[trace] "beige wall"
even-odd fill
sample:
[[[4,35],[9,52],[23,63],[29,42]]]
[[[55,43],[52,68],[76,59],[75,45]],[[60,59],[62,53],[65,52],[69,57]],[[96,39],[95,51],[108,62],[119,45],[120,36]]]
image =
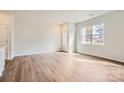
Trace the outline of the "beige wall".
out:
[[[102,57],[124,62],[124,40],[123,42],[124,38],[124,11],[116,11],[114,12],[100,17],[94,18],[94,19],[83,22],[77,24],[77,52],[93,55]],[[94,45],[90,46],[92,45],[81,45],[80,42],[81,41],[79,37],[79,32],[82,26],[93,24],[101,23],[102,22],[103,22],[105,26],[105,34],[104,39],[105,37],[105,42],[103,43],[106,43],[102,46]]]
[[[12,14],[14,14],[14,54],[15,56],[20,55],[33,54],[38,53],[51,52],[55,51],[59,51],[61,47],[61,32],[59,26],[59,25],[53,23],[49,21],[44,21],[49,19],[45,19],[45,15],[39,14],[34,14],[35,12],[18,11],[18,12],[16,11]]]

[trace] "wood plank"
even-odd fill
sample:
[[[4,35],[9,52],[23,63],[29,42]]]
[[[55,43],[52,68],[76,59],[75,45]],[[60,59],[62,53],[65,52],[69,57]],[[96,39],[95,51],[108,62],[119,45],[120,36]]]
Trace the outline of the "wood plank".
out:
[[[32,55],[24,56],[20,56],[16,57],[12,60],[8,61],[6,64],[5,70],[3,75],[0,79],[1,82],[85,82],[99,82],[109,81],[107,82],[116,81],[124,81],[124,65],[116,64],[113,62],[112,61],[94,57],[86,55],[77,54],[77,53],[70,54],[62,52],[56,52],[54,53],[48,53]]]

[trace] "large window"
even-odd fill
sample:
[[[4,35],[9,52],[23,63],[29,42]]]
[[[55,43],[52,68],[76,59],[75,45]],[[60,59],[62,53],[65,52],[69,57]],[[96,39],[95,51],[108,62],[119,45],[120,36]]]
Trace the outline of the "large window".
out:
[[[69,32],[65,31],[63,33],[63,44],[66,45],[68,44],[68,33]]]
[[[98,25],[93,25],[92,28],[92,44],[97,45],[103,45],[104,43],[104,24],[96,24]]]
[[[63,24],[62,27],[62,33],[63,39],[62,37],[63,41],[63,45],[65,45],[63,46],[68,45],[68,40],[69,36],[68,31],[68,25],[67,24]]]
[[[103,24],[98,24],[90,26],[86,26],[82,28],[81,33],[81,42],[82,44],[86,44],[99,45],[104,45],[104,24],[102,23]]]
[[[82,44],[91,44],[91,26],[86,26],[88,27],[85,27],[81,30],[83,30],[82,35]]]

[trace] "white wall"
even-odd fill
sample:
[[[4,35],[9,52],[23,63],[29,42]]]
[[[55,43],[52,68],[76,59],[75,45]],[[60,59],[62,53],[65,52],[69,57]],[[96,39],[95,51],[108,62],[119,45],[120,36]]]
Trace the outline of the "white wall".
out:
[[[30,54],[41,53],[48,52],[59,51],[61,47],[61,32],[59,26],[59,25],[52,23],[49,19],[49,22],[46,16],[45,18],[46,15],[35,12],[25,11],[14,11],[14,42],[14,54],[15,56],[22,55]]]
[[[124,40],[123,42],[124,38],[124,11],[117,11],[113,12],[109,14],[99,17],[95,18],[94,19],[83,22],[77,24],[77,52],[93,55],[97,56],[111,59],[119,61],[124,62]],[[104,45],[102,46],[94,45],[90,46],[92,45],[81,45],[80,42],[81,41],[79,37],[79,32],[82,26],[93,24],[99,23],[102,22],[103,22],[105,26],[105,34],[104,39],[105,37]]]

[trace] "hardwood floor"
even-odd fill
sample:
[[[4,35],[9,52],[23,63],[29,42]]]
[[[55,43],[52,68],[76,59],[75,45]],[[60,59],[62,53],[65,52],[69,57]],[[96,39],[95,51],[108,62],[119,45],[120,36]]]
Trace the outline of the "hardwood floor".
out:
[[[57,53],[49,53],[33,55],[26,56],[22,56],[16,57],[12,60],[7,62],[6,65],[5,70],[3,75],[0,79],[1,82],[50,82],[48,81],[55,82],[78,82],[89,82],[96,81],[94,82],[100,81],[102,82],[107,81],[111,82],[112,81],[124,81],[124,66],[122,65],[116,64],[111,61],[105,60],[98,58],[84,55],[78,54],[70,54],[59,52],[55,52]]]

